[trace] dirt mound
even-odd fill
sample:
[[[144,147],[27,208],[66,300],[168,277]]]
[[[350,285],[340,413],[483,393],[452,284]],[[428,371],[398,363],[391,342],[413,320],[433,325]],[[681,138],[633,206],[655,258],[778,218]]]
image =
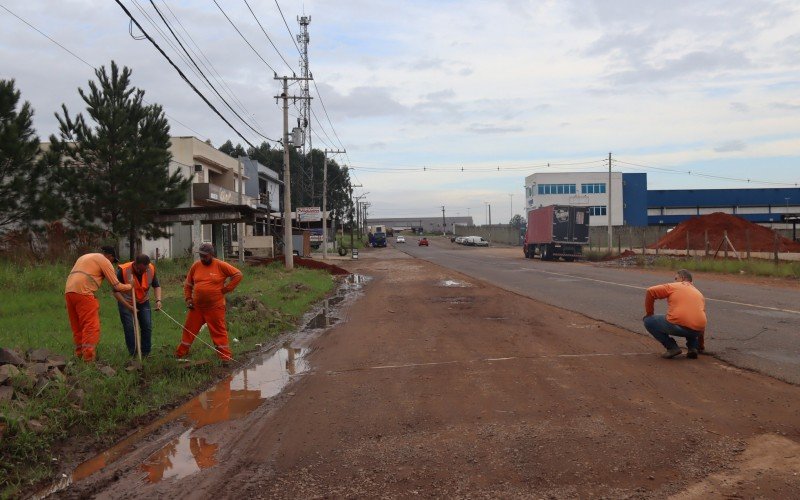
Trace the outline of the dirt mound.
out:
[[[705,234],[708,230],[709,249],[712,253],[720,247],[726,231],[730,241],[737,251],[744,252],[748,250],[748,240],[750,252],[772,252],[775,248],[775,232],[768,228],[748,221],[738,216],[718,212],[707,215],[693,217],[681,223],[656,243],[648,248],[687,250],[687,233],[689,249],[700,250],[705,249]],[[779,235],[778,242],[779,252],[800,252],[800,244]]]
[[[334,275],[348,275],[351,273],[336,265],[323,262],[316,260],[294,256],[293,261],[295,265],[307,268],[325,270]],[[268,265],[277,261],[284,262],[284,258],[282,255],[274,258],[248,257],[247,262],[254,265]]]

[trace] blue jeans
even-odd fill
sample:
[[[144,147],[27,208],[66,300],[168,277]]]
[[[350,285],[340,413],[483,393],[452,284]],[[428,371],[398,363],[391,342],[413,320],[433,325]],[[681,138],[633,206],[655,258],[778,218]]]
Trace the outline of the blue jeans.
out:
[[[671,336],[686,337],[687,348],[692,349],[697,349],[699,344],[698,338],[699,332],[668,321],[665,315],[653,315],[643,318],[644,325],[648,332],[668,350],[677,348],[678,344]]]
[[[151,339],[152,329],[151,310],[149,300],[141,304],[137,303],[137,315],[140,327],[142,356],[148,356],[151,350]],[[128,351],[131,356],[135,355],[136,351],[135,346],[135,339],[133,315],[130,310],[120,303],[118,303],[118,309],[124,332],[125,340]]]

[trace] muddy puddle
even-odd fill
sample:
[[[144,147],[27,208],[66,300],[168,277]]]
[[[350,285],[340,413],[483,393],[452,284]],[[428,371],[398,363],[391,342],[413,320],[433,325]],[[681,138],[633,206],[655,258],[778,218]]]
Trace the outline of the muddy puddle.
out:
[[[306,357],[311,351],[307,346],[310,341],[341,320],[341,309],[358,297],[363,286],[370,278],[360,275],[350,275],[338,285],[336,295],[324,301],[321,306],[304,317],[299,330],[287,335],[289,339],[280,348],[257,355],[244,366],[212,387],[153,423],[141,428],[111,448],[79,465],[70,475],[65,474],[55,483],[31,497],[35,499],[46,498],[88,477],[137,449],[155,433],[170,424],[181,423],[179,433],[149,455],[138,467],[143,481],[154,483],[165,479],[186,477],[200,470],[217,465],[216,455],[219,445],[210,438],[199,436],[197,431],[206,426],[247,416],[267,400],[277,395],[298,376],[310,370]]]

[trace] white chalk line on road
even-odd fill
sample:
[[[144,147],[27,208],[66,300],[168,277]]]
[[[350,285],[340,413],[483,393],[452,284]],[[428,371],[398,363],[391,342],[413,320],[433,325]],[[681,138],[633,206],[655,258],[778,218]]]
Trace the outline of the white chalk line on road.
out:
[[[567,277],[624,287],[632,288],[640,290],[647,290],[647,287],[639,286],[580,276],[562,273],[558,273],[536,269],[523,267],[522,270],[537,272],[562,277]],[[705,297],[706,301],[711,301],[761,309],[800,315],[800,310],[796,310],[772,307],[748,303]]]
[[[653,356],[652,352],[629,352],[627,353],[592,353],[570,354],[545,355],[531,356],[519,356],[495,358],[486,358],[467,360],[462,361],[456,360],[436,362],[420,363],[413,363],[389,365],[383,365],[336,370],[332,370],[327,373],[331,374],[344,373],[349,372],[371,370],[380,370],[421,367],[449,365],[452,364],[462,364],[516,360],[539,359],[576,358],[607,357],[634,356]]]

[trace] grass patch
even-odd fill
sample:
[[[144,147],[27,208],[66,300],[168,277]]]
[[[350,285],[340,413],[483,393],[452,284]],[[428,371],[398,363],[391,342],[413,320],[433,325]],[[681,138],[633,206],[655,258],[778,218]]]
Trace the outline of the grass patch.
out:
[[[368,240],[368,236],[364,235],[359,239],[357,234],[353,234],[353,242],[352,246],[349,234],[345,234],[344,236],[338,234],[336,238],[337,242],[337,248],[345,248],[349,250],[352,248],[359,249],[366,248]]]
[[[638,255],[637,260],[642,265],[674,270],[683,268],[692,271],[726,274],[745,274],[757,276],[774,277],[800,279],[800,262],[778,262],[756,259],[745,260],[692,258],[657,257],[648,264],[646,259]]]
[[[24,352],[32,348],[44,348],[67,357],[66,381],[53,380],[44,387],[31,387],[30,380],[23,376],[13,380],[18,389],[14,400],[0,403],[0,497],[16,496],[40,480],[50,478],[53,471],[52,448],[67,439],[84,440],[90,438],[99,445],[111,443],[120,431],[145,416],[152,415],[206,386],[222,373],[215,352],[197,339],[189,356],[196,359],[211,359],[215,362],[186,370],[179,368],[171,356],[180,340],[181,328],[160,313],[153,312],[152,351],[141,372],[127,372],[125,367],[129,359],[115,301],[106,282],[97,294],[100,303],[101,337],[98,349],[99,366],[110,365],[117,373],[111,377],[101,374],[98,366],[72,360],[72,338],[63,296],[64,284],[71,265],[61,264],[29,266],[0,262],[0,346],[14,348]],[[231,306],[227,316],[231,348],[236,357],[253,350],[255,346],[291,328],[309,308],[333,289],[333,278],[326,272],[299,268],[289,272],[276,262],[269,266],[243,266],[244,281],[227,299]],[[160,261],[157,266],[165,311],[182,323],[185,315],[182,284],[191,262],[187,260]],[[206,329],[199,337],[211,343]]]

